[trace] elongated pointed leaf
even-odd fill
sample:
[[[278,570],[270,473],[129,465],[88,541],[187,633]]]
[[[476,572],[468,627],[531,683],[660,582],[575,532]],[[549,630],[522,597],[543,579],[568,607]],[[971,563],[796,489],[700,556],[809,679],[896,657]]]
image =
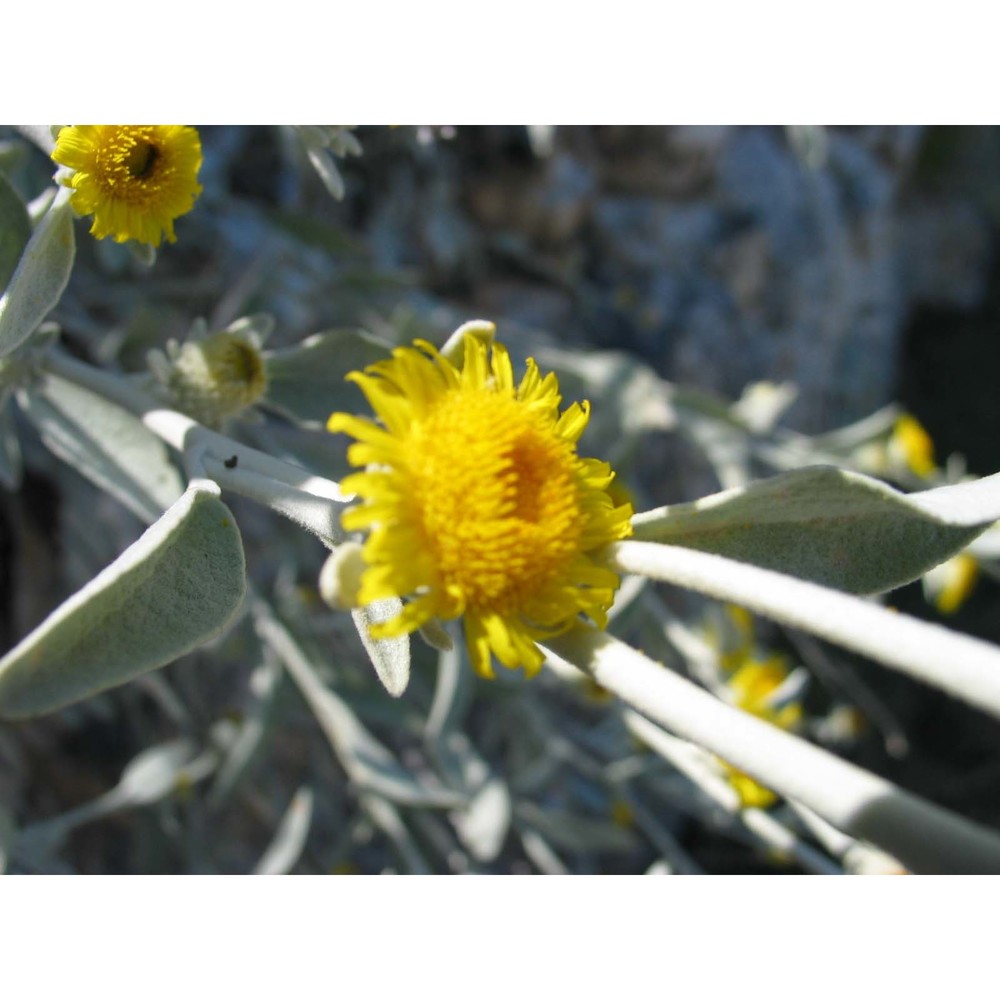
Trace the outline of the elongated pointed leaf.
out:
[[[297,791],[276,832],[273,840],[254,869],[254,874],[285,874],[291,871],[299,859],[305,846],[312,820],[314,795],[310,788],[303,786]]]
[[[861,654],[936,687],[1000,717],[1000,647],[891,610],[869,600],[712,553],[647,542],[626,541],[614,544],[611,555],[612,563],[619,572],[637,574],[728,601]]]
[[[370,631],[372,626],[394,618],[402,609],[402,602],[397,598],[388,598],[352,611],[352,618],[378,677],[390,695],[400,697],[408,687],[410,672],[410,647],[408,634],[392,638],[374,638]]]
[[[872,842],[916,873],[1000,873],[1000,835],[908,793],[886,781],[756,717],[727,704],[629,646],[589,626],[581,625],[546,643],[546,648],[582,669],[650,721],[716,754],[781,794],[806,806],[847,835]],[[697,584],[697,589],[716,595],[735,576],[739,585],[729,597],[742,603],[749,594],[770,600],[769,587],[783,584],[773,573],[754,567],[730,563],[715,555],[673,549],[647,561],[658,579]],[[892,618],[892,614],[857,598],[831,591],[824,591],[841,609],[832,611],[848,630],[856,608],[869,609],[874,617]],[[961,661],[961,646],[975,641],[952,635],[955,647],[949,651],[941,639],[942,668]],[[787,580],[795,606],[806,592],[821,589],[803,581]],[[644,572],[635,559],[619,559],[622,570]],[[624,541],[617,548],[637,547],[648,554],[659,546]],[[682,573],[674,575],[670,560],[677,553],[681,554]],[[920,622],[915,632],[947,632]],[[795,614],[793,601],[781,601]],[[875,630],[866,628],[869,638],[876,639]],[[716,560],[718,573],[708,566]],[[883,640],[887,647],[896,637]],[[801,621],[795,627],[811,627]]]
[[[8,355],[28,339],[58,302],[69,279],[75,255],[73,220],[66,190],[57,197],[36,228],[27,245],[0,301],[0,357]]]
[[[0,661],[0,715],[14,718],[42,714],[89,696],[168,663],[218,634],[239,610],[245,592],[245,568],[241,541],[233,516],[211,488],[201,485],[189,489],[168,511],[111,565],[64,603]]]
[[[909,582],[958,551],[1000,517],[1000,477],[906,495],[873,478],[833,467],[820,466],[796,470],[696,501],[638,514],[634,520],[636,540],[660,542],[710,552],[851,592],[866,594],[885,591]]]
[[[45,444],[58,456],[126,506],[146,523],[154,522],[184,491],[180,475],[171,461],[165,445],[132,414],[101,396],[71,382],[49,374],[41,381],[19,393],[19,400],[24,411],[37,428]]]

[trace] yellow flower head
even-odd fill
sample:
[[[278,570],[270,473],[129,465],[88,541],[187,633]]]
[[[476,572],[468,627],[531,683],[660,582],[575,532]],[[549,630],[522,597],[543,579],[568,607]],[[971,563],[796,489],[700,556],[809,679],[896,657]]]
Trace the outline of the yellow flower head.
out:
[[[788,678],[789,672],[786,662],[782,656],[774,655],[764,660],[749,660],[737,670],[727,686],[736,707],[785,729],[793,729],[801,719],[802,707],[796,700],[778,707],[772,704],[773,696]]]
[[[196,180],[203,160],[200,139],[196,129],[178,125],[85,125],[65,127],[60,130],[51,158],[75,171],[61,182],[75,190],[70,203],[78,215],[94,215],[91,234],[100,239],[110,236],[118,243],[131,239],[158,247],[164,235],[170,243],[176,240],[172,221],[191,210],[202,189]]]
[[[940,613],[947,614],[954,614],[967,599],[975,587],[979,574],[979,565],[975,557],[967,552],[961,552],[928,572],[923,579],[924,595],[934,603]]]
[[[919,421],[911,415],[903,414],[897,418],[888,445],[890,456],[897,459],[919,478],[927,478],[935,472],[934,447],[931,437]]]
[[[424,341],[394,350],[392,358],[347,376],[360,386],[381,423],[337,412],[328,420],[328,429],[356,437],[348,452],[349,462],[366,470],[346,477],[342,485],[365,502],[344,512],[344,529],[370,531],[362,552],[366,565],[358,597],[361,605],[392,596],[412,598],[399,616],[377,627],[376,636],[391,637],[412,631],[432,618],[462,618],[472,667],[482,676],[492,677],[491,654],[509,669],[523,665],[529,675],[539,670],[544,657],[536,643],[568,629],[582,612],[603,628],[619,578],[596,554],[604,546],[631,534],[631,504],[616,504],[608,490],[615,475],[606,463],[577,456],[576,444],[589,419],[589,404],[574,404],[561,413],[556,375],[543,376],[530,358],[523,379],[516,385],[507,348],[469,335],[464,339],[464,363],[459,368]]]
[[[796,699],[780,705],[774,704],[774,698],[789,676],[787,663],[781,655],[774,655],[762,660],[750,657],[736,670],[726,686],[732,703],[742,710],[786,730],[795,730],[802,720],[802,706]],[[778,801],[775,793],[760,784],[753,778],[724,761],[722,763],[730,784],[737,794],[743,808],[766,808]]]

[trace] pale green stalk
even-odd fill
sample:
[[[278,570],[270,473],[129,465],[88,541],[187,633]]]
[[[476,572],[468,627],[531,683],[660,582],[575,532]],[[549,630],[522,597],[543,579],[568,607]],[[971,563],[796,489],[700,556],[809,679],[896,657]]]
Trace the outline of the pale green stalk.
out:
[[[183,454],[197,474],[199,464],[207,457],[246,473],[255,473],[313,495],[341,502],[347,499],[336,483],[273,457],[206,428],[183,413],[170,409],[129,381],[53,351],[45,360],[46,369],[98,394],[116,403],[137,416],[146,427],[170,446]],[[235,482],[246,482],[236,477]]]
[[[864,599],[710,553],[656,543],[626,541],[611,547],[611,562],[621,573],[635,573],[741,605],[752,611],[834,642],[947,692],[1000,718],[1000,648],[978,640],[885,608]]]
[[[653,722],[709,750],[783,796],[799,800],[846,834],[875,843],[915,872],[1000,873],[1000,836],[908,793],[890,783],[769,724],[729,706],[663,666],[603,632],[582,625],[546,644],[555,654],[589,673],[595,680]]]
[[[679,771],[687,775],[709,799],[728,813],[768,849],[796,860],[806,871],[826,875],[844,874],[843,869],[820,852],[803,841],[768,813],[758,808],[741,808],[738,793],[720,776],[709,772],[705,761],[695,758],[695,753],[704,759],[704,752],[669,734],[635,711],[626,711],[624,717],[629,730]]]

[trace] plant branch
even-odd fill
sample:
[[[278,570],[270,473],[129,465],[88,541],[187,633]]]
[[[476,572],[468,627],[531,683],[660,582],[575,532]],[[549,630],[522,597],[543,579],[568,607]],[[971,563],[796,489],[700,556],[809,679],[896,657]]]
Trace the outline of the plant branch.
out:
[[[611,564],[621,572],[638,574],[744,606],[756,613],[806,631],[868,657],[955,696],[1000,718],[1000,648],[978,640],[885,608],[864,599],[721,556],[680,547],[644,542],[621,542],[612,547]]]
[[[600,684],[650,720],[712,752],[780,794],[800,802],[849,835],[872,842],[901,861],[911,871],[925,873],[1000,873],[1000,836],[980,826],[906,792],[896,786],[790,734],[730,706],[627,645],[592,627],[581,625],[545,644],[548,650],[590,674]]]
[[[45,368],[52,373],[75,383],[121,406],[138,417],[146,427],[174,449],[184,455],[188,465],[195,468],[207,458],[229,466],[283,483],[299,491],[343,503],[352,498],[341,492],[337,483],[316,475],[305,469],[280,460],[209,429],[184,414],[169,408],[128,380],[78,361],[58,352],[53,352],[45,359]],[[239,492],[246,479],[230,476],[229,488]]]

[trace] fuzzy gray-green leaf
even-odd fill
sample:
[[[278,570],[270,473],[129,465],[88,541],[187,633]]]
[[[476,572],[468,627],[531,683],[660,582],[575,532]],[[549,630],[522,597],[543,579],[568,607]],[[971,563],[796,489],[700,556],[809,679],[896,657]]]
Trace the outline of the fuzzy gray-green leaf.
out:
[[[155,520],[183,493],[183,484],[164,444],[132,414],[91,391],[54,375],[49,376],[21,391],[19,397],[23,410],[39,430],[44,442],[53,452],[126,506],[148,524]]]
[[[677,545],[717,554],[851,592],[866,594],[885,591],[913,580],[964,547],[1000,515],[1000,481],[982,480],[984,487],[959,486],[906,495],[870,477],[832,467],[820,466],[793,471],[690,503],[651,511],[635,516],[635,539]]]
[[[24,249],[17,266],[0,301],[0,357],[8,355],[28,339],[58,302],[69,279],[75,255],[72,209],[68,206],[68,190],[58,195],[39,223]]]
[[[331,330],[311,336],[295,347],[266,354],[268,378],[267,401],[306,425],[323,426],[332,412],[339,410],[355,411],[363,404],[359,389],[344,381],[346,374],[389,357],[389,348],[369,334],[352,330]]]
[[[410,651],[409,636],[405,635],[388,638],[376,638],[371,635],[371,627],[396,617],[402,610],[402,602],[397,598],[386,598],[352,611],[353,621],[378,677],[390,695],[400,697],[408,687],[410,671]]]
[[[58,608],[0,661],[0,715],[16,719],[51,711],[126,681],[170,662],[218,634],[239,610],[245,592],[245,569],[241,538],[231,513],[210,487],[191,487],[152,527],[98,576]]]

